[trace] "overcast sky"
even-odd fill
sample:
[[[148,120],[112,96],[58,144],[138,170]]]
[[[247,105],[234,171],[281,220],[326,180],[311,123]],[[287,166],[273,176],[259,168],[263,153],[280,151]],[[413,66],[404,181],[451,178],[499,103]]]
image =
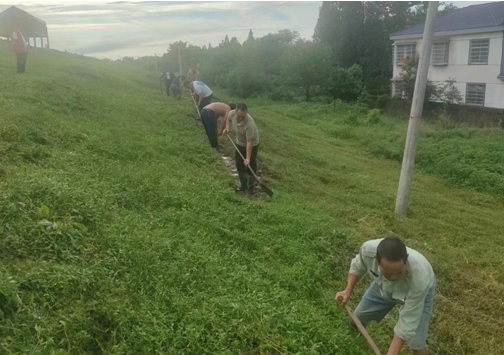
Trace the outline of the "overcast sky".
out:
[[[283,29],[297,30],[303,38],[311,39],[322,2],[213,2],[197,1],[191,2],[137,1],[133,2],[49,1],[0,1],[0,12],[13,5],[18,7],[45,21],[48,25],[51,48],[102,58],[116,59],[125,56],[140,56],[166,53],[169,43],[179,40],[202,46],[211,42],[214,47],[227,35],[231,37],[236,36],[241,43],[246,39],[250,28],[256,37]],[[477,2],[453,2],[460,8]]]

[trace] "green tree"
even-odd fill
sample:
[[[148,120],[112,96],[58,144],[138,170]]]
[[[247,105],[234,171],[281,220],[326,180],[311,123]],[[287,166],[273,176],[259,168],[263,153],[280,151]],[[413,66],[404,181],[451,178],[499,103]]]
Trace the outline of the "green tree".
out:
[[[228,35],[226,35],[224,41],[223,39],[219,45],[219,47],[223,47],[228,46],[230,45],[230,41]]]
[[[454,84],[456,80],[449,79],[442,83],[435,84],[430,81],[427,82],[425,97],[425,102],[432,101],[438,101],[448,105],[460,103],[462,99],[462,97],[459,91]],[[412,101],[413,97],[419,60],[419,57],[408,58],[403,66],[400,74],[398,80],[402,84],[404,99]]]
[[[296,31],[291,31],[287,29],[283,29],[285,30],[281,30],[271,36],[275,38],[279,41],[286,44],[293,44],[299,37],[299,33]]]
[[[424,21],[426,16],[427,2],[411,1],[402,2],[392,1],[383,1],[337,2],[324,2],[320,9],[320,13],[313,37],[315,42],[329,45],[335,53],[335,59],[342,67],[346,68],[358,63],[362,68],[364,81],[366,86],[371,92],[380,93],[389,92],[389,82],[392,75],[392,43],[389,38],[390,34],[410,26],[418,24]],[[452,11],[457,7],[443,4],[444,8],[441,13]]]
[[[281,74],[285,82],[294,87],[302,89],[306,100],[309,101],[312,95],[312,90],[316,87],[323,87],[331,70],[332,62],[332,52],[328,46],[313,43],[308,41],[298,40],[293,47],[287,50],[283,55],[281,59]]]
[[[355,64],[349,68],[336,67],[332,69],[330,76],[330,80],[328,81],[327,90],[335,99],[340,99],[346,101],[356,101],[364,91],[363,74],[362,68],[359,65]]]
[[[235,46],[241,46],[241,45],[238,40],[237,37],[232,37],[230,41],[230,45]]]
[[[264,69],[254,57],[248,56],[244,56],[230,73],[227,78],[227,87],[235,94],[241,97],[246,98],[269,91],[269,81]]]
[[[182,52],[183,51],[187,48],[187,42],[179,41],[169,44],[168,53],[177,53],[179,48]]]
[[[249,31],[249,33],[247,38],[244,42],[243,45],[248,45],[252,44],[255,40],[252,30],[251,28]]]

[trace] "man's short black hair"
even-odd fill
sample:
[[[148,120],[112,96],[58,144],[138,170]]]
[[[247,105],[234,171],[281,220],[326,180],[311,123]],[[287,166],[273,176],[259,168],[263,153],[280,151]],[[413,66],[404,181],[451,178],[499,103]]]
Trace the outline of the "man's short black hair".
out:
[[[231,109],[231,110],[235,110],[236,108],[236,104],[232,103],[230,103],[229,106]]]
[[[405,245],[399,238],[395,237],[386,237],[379,243],[376,254],[376,258],[379,264],[382,258],[384,258],[390,261],[396,262],[402,260],[405,264],[408,257],[407,250]]]
[[[248,108],[246,104],[244,103],[238,103],[236,106],[237,109],[243,112],[248,112]]]

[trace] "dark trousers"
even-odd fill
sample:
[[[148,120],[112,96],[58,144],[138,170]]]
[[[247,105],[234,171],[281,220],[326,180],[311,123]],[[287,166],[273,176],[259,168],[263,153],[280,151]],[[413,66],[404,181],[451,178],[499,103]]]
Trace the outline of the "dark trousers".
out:
[[[211,95],[204,98],[203,98],[201,103],[198,107],[199,111],[201,112],[204,107],[211,103],[212,103],[213,95],[212,93]]]
[[[173,96],[177,98],[180,98],[181,97],[181,93],[180,86],[178,85],[171,85],[171,89],[173,93]]]
[[[201,119],[205,129],[205,131],[212,147],[217,148],[219,147],[218,143],[217,130],[217,118],[214,111],[207,109],[203,109],[201,112]]]
[[[20,73],[24,73],[25,71],[26,64],[27,58],[27,53],[16,53],[17,65],[17,72]]]
[[[251,174],[249,169],[244,164],[243,160],[238,152],[236,152],[235,157],[235,162],[239,176],[244,177],[248,175],[253,178],[252,174]],[[255,145],[257,146],[252,147],[252,152],[250,162],[249,164],[253,171],[257,174],[257,157],[259,145]],[[243,157],[247,158],[246,157],[246,147],[244,147],[237,145],[238,150],[242,153]]]

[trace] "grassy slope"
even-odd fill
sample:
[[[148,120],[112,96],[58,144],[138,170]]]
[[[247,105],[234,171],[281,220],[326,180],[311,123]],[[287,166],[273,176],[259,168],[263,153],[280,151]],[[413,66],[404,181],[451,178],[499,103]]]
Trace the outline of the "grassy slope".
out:
[[[202,129],[196,125],[189,100],[174,102],[159,94],[154,79],[112,65],[73,56],[50,53],[31,53],[26,75],[15,75],[12,57],[0,48],[0,318],[1,351],[16,353],[108,353],[235,354],[288,353],[311,354],[368,354],[367,345],[347,328],[345,314],[332,305],[332,296],[344,285],[349,260],[361,242],[390,229],[405,236],[409,244],[429,256],[438,274],[440,291],[431,342],[443,354],[499,354],[504,347],[502,332],[496,325],[502,325],[504,286],[502,203],[486,194],[449,187],[438,179],[418,173],[413,194],[411,218],[398,218],[392,213],[399,166],[396,162],[374,157],[352,139],[336,138],[319,126],[286,117],[281,107],[264,105],[252,108],[260,125],[263,141],[260,153],[269,170],[276,197],[272,200],[247,200],[234,195],[230,188],[233,181],[219,156],[209,149]],[[389,339],[394,319],[389,319],[384,327],[371,327],[371,333],[384,350]]]

